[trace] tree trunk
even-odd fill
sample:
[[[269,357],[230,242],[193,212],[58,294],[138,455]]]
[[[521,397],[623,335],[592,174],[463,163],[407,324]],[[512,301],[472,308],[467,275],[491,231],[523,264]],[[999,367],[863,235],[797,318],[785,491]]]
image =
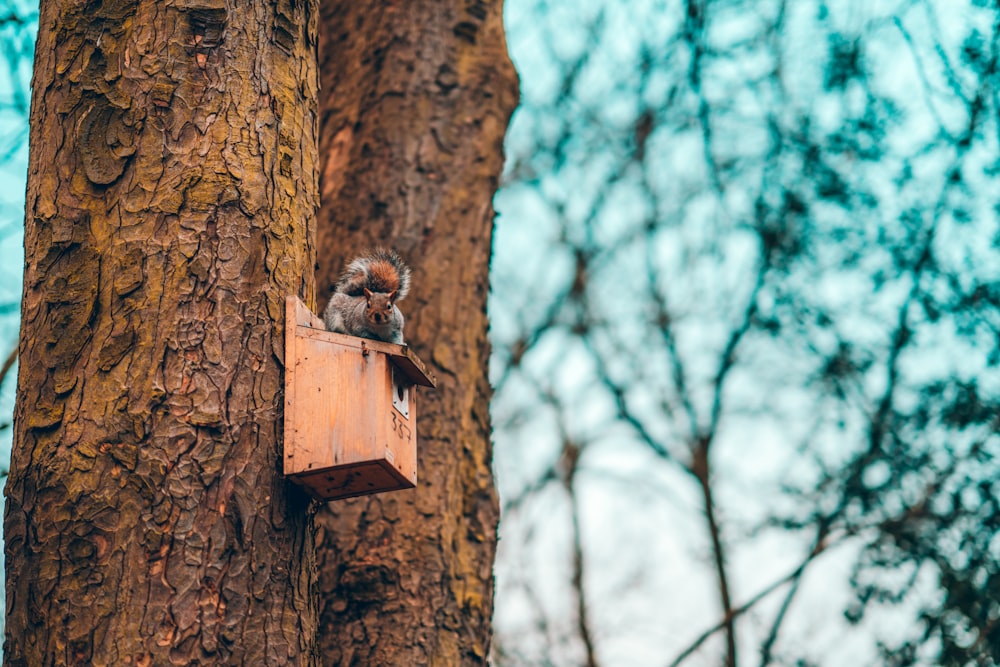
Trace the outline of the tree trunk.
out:
[[[26,257],[15,435],[5,518],[7,585],[6,665],[314,665],[315,605],[311,597],[314,533],[301,495],[279,473],[283,299],[289,293],[314,301],[314,212],[316,205],[316,2],[258,0],[234,6],[221,0],[177,0],[167,3],[127,0],[42,0],[34,78],[25,238]]]
[[[395,247],[414,268],[414,292],[401,305],[407,319],[406,340],[440,378],[437,390],[420,392],[418,489],[332,503],[319,515],[321,612],[319,646],[326,665],[452,665],[485,663],[489,648],[498,507],[491,471],[486,303],[493,214],[491,203],[502,166],[502,140],[517,98],[517,79],[505,49],[500,1],[417,0],[405,3],[358,3],[340,0],[323,4],[320,30],[321,72],[321,208],[318,231],[318,285],[328,289],[350,256],[372,244]]]

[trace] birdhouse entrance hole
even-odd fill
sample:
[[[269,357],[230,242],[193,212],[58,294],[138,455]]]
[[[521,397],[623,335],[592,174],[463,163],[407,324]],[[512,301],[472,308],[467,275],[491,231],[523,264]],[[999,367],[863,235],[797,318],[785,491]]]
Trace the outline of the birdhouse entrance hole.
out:
[[[400,373],[394,368],[392,371],[392,398],[393,407],[405,418],[409,419],[410,415],[409,408],[409,397],[411,384],[406,380],[400,377]]]

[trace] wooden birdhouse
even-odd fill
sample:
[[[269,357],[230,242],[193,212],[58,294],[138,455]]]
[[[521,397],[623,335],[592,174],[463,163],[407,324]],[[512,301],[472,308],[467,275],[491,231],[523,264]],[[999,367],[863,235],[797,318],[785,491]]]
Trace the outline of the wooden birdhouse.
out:
[[[417,408],[415,385],[435,387],[435,380],[409,347],[325,331],[323,323],[294,295],[286,299],[284,462],[284,473],[314,497],[327,500],[411,488],[417,484],[416,434]]]

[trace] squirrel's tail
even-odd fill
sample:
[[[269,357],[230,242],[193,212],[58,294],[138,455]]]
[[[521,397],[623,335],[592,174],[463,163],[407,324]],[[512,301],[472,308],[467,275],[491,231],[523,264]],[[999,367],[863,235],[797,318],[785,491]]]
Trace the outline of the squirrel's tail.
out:
[[[394,251],[383,248],[376,248],[354,259],[346,268],[336,287],[336,291],[353,296],[361,296],[366,288],[373,292],[386,293],[397,292],[395,300],[401,300],[408,294],[410,287],[410,269]]]

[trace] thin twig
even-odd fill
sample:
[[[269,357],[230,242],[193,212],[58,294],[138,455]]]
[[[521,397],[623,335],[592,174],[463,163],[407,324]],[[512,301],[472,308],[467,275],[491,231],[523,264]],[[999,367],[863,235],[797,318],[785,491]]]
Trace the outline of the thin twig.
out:
[[[805,567],[800,567],[793,577],[789,590],[781,604],[773,622],[771,629],[761,649],[761,662],[760,667],[767,667],[772,661],[772,650],[777,638],[781,627],[793,600],[799,590]],[[815,540],[810,555],[810,559],[816,556],[828,535],[827,523],[820,520]]]
[[[808,555],[799,566],[782,578],[777,580],[759,592],[742,605],[734,609],[717,623],[706,630],[671,662],[668,667],[678,667],[682,662],[693,654],[707,639],[754,606],[760,601],[785,584],[799,578],[810,563],[831,545],[827,543],[819,543]]]

